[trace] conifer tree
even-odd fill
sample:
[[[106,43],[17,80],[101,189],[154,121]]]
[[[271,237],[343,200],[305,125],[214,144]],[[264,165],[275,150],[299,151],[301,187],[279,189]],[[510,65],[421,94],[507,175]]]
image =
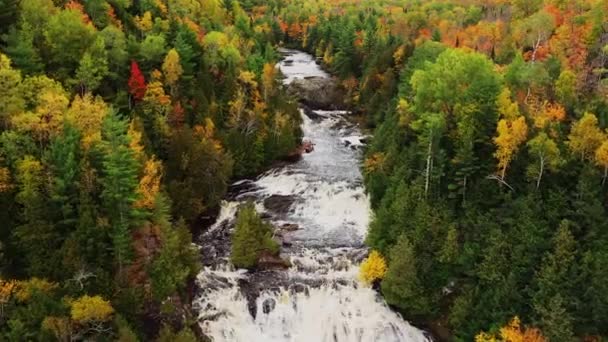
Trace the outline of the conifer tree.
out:
[[[249,202],[240,208],[237,218],[236,225],[232,238],[231,261],[235,266],[245,268],[251,268],[256,266],[260,257],[264,252],[272,254],[278,253],[279,246],[272,238],[272,227],[267,223],[263,222],[257,213],[253,202]]]
[[[132,151],[129,147],[129,139],[127,135],[128,126],[125,120],[120,119],[115,111],[110,111],[103,122],[102,138],[103,154],[101,183],[103,188],[101,196],[105,213],[109,220],[113,245],[113,251],[115,260],[120,270],[129,261],[131,238],[130,233],[139,215],[139,211],[133,207],[137,199],[137,193],[138,181],[137,177],[140,166],[134,156]]]

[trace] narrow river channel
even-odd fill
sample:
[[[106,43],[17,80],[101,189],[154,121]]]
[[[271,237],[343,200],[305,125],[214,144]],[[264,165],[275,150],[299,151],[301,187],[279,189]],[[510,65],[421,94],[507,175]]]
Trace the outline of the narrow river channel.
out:
[[[358,342],[427,341],[425,334],[410,325],[388,307],[375,291],[358,283],[358,265],[368,252],[363,244],[371,214],[369,200],[365,193],[359,168],[365,137],[354,123],[346,119],[348,112],[334,111],[314,111],[314,115],[306,115],[302,110],[304,139],[310,140],[316,144],[313,152],[305,155],[297,162],[270,170],[254,180],[240,181],[233,185],[233,193],[223,204],[217,220],[199,239],[199,244],[207,265],[198,277],[199,294],[193,305],[200,312],[199,321],[204,332],[215,341],[256,342]],[[280,229],[283,239],[282,256],[291,262],[291,267],[285,270],[272,270],[249,273],[244,270],[235,270],[229,263],[229,240],[238,205],[248,200],[255,201],[258,212]],[[278,66],[285,77],[285,85],[295,79],[311,76],[329,77],[316,63],[312,56],[299,51],[284,50],[286,57]]]

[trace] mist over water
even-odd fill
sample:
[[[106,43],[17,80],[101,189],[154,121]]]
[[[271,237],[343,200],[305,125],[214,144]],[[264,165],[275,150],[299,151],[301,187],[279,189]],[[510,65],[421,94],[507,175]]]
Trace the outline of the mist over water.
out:
[[[202,236],[200,243],[203,253],[209,252],[217,262],[210,264],[197,276],[200,293],[194,304],[200,311],[199,321],[205,332],[216,341],[290,342],[426,341],[423,332],[411,326],[397,314],[390,310],[376,292],[357,281],[358,265],[368,252],[363,244],[371,213],[369,200],[364,190],[359,167],[364,137],[357,126],[345,119],[348,113],[339,111],[315,111],[314,119],[302,113],[304,138],[315,142],[315,150],[296,163],[268,171],[257,179],[237,182],[234,187],[241,190],[229,201],[224,202],[216,223]],[[229,246],[227,245],[239,203],[253,199],[258,211],[277,226],[288,224],[297,225],[298,230],[283,233],[289,244],[282,248],[282,256],[291,261],[292,266],[286,270],[267,271],[250,274],[244,270],[234,270],[228,259]],[[277,66],[285,76],[286,84],[296,79],[311,76],[328,77],[311,56],[302,52],[285,50],[285,59]],[[276,210],[277,201],[287,206],[287,210]],[[244,288],[257,290],[255,299]]]

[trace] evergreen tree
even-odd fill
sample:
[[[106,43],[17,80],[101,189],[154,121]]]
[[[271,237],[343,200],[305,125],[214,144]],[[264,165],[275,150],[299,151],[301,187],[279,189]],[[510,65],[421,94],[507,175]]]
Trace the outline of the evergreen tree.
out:
[[[235,228],[232,239],[231,260],[236,267],[247,268],[252,268],[256,266],[260,257],[263,253],[278,254],[279,248],[278,244],[272,239],[272,228],[270,224],[263,222],[257,213],[253,202],[248,202],[239,209]]]
[[[102,144],[103,152],[101,184],[103,188],[101,195],[104,211],[109,220],[113,245],[113,250],[115,261],[121,270],[130,259],[131,239],[130,233],[140,214],[133,205],[137,199],[138,171],[140,166],[129,147],[130,142],[127,134],[128,124],[114,111],[110,111],[104,120],[102,132]]]
[[[389,261],[389,266],[381,285],[383,295],[389,304],[394,305],[402,310],[409,315],[417,316],[425,314],[429,312],[429,303],[420,281],[414,247],[406,235],[402,235],[391,249]]]

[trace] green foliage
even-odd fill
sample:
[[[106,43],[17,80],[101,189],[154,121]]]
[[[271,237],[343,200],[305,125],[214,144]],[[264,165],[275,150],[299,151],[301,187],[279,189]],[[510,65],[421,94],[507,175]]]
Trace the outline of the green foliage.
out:
[[[403,234],[397,241],[397,243],[391,248],[389,266],[385,276],[382,282],[382,292],[389,304],[397,306],[409,315],[415,316],[427,313],[429,309],[429,303],[424,293],[422,284],[418,276],[415,252],[414,247]]]
[[[254,268],[257,264],[261,256],[265,254],[276,255],[279,251],[279,246],[272,238],[272,226],[261,219],[257,213],[254,205],[251,201],[240,208],[238,214],[232,240],[231,261],[236,267],[245,268]]]
[[[118,117],[117,112],[110,112],[105,118],[102,131],[103,164],[103,172],[101,182],[103,189],[101,196],[105,212],[109,219],[109,223],[111,227],[113,244],[113,251],[116,263],[121,267],[130,259],[131,250],[130,241],[130,231],[139,215],[138,211],[132,207],[137,198],[137,176],[139,165],[132,152],[129,148],[129,139],[127,135],[127,123]]]

